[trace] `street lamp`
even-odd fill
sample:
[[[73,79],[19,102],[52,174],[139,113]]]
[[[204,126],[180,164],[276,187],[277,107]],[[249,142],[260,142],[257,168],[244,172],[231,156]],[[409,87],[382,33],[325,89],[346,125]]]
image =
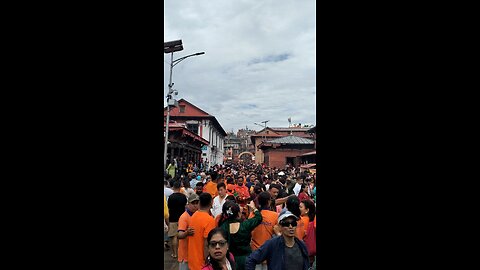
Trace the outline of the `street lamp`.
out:
[[[166,54],[171,53],[170,72],[168,88],[170,89],[166,97],[167,99],[167,115],[165,131],[165,138],[164,161],[164,169],[168,168],[166,162],[167,157],[168,137],[169,130],[170,112],[170,105],[175,106],[178,104],[174,98],[173,99],[171,94],[178,95],[178,91],[172,89],[173,85],[172,80],[172,75],[173,67],[180,62],[189,57],[201,55],[205,54],[205,52],[196,53],[189,55],[173,60],[173,53],[179,51],[183,50],[182,40],[174,40],[176,41],[164,42],[164,53]]]

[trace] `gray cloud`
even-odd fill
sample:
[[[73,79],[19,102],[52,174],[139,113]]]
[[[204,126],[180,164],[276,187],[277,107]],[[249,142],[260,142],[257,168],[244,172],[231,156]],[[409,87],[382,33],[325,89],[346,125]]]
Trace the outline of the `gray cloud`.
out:
[[[261,128],[252,123],[270,120],[268,126],[288,126],[288,117],[292,117],[292,123],[315,124],[316,65],[315,0],[271,1],[181,1],[165,0],[165,41],[182,39],[184,50],[174,54],[174,59],[205,50],[205,55],[188,58],[174,67],[173,76],[174,87],[179,93],[178,98],[184,98],[216,117],[225,130],[236,130],[247,126],[258,130]],[[169,65],[170,55],[164,55],[164,93],[168,92]]]

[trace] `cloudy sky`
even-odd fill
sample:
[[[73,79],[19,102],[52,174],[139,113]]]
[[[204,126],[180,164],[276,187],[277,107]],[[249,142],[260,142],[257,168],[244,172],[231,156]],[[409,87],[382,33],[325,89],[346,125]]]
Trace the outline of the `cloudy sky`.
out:
[[[268,120],[267,126],[276,127],[288,127],[288,118],[291,117],[293,123],[316,124],[316,13],[316,0],[238,0],[234,1],[222,0],[199,1],[195,0],[164,0],[164,42],[182,39],[184,50],[173,54],[175,59],[191,54],[204,51],[204,55],[191,57],[179,63],[173,70],[174,89],[178,90],[177,99],[183,98],[212,115],[214,115],[225,130],[236,132],[239,128],[262,129],[253,123]],[[164,95],[168,92],[170,54],[164,54]]]

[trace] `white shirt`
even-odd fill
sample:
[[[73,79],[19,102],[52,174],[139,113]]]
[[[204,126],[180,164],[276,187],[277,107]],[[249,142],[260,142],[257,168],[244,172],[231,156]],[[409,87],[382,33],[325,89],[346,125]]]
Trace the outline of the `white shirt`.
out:
[[[227,270],[232,270],[231,265],[228,259],[226,261]],[[228,254],[227,255],[228,257]]]
[[[213,217],[217,217],[218,215],[222,213],[222,209],[223,205],[224,204],[226,200],[226,195],[225,198],[221,199],[219,195],[217,195],[213,200],[212,208],[211,210]]]
[[[167,187],[164,187],[164,194],[166,197],[168,201],[168,197],[172,194],[173,194],[173,190]]]
[[[299,193],[301,189],[301,184],[296,183],[293,189],[295,195],[298,196]]]

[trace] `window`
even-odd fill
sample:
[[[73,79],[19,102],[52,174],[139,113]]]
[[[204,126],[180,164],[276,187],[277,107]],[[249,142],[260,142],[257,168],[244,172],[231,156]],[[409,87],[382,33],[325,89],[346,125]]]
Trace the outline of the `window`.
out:
[[[180,113],[184,113],[185,111],[185,107],[187,106],[183,105],[180,105],[179,107]]]
[[[187,129],[198,135],[198,131],[199,125],[197,124],[187,124]]]

